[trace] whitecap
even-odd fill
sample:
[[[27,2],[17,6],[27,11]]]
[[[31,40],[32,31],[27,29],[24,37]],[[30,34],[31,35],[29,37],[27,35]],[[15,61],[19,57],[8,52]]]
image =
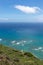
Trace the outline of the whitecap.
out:
[[[13,40],[15,41],[11,41],[12,45],[13,44],[17,41]]]
[[[18,45],[21,43],[19,42],[15,43]]]
[[[40,50],[38,49],[34,48],[36,49],[33,50]]]
[[[23,41],[25,43],[28,41]]]
[[[23,40],[21,41],[19,42],[21,43],[26,43],[28,41]]]
[[[35,48],[34,50],[42,50],[43,48],[41,47],[37,47],[39,48]]]
[[[1,37],[0,40],[1,41],[2,41]]]
[[[24,40],[18,42],[15,44],[22,44],[26,43],[26,41],[22,41]]]
[[[43,48],[41,47],[37,48],[40,50]]]

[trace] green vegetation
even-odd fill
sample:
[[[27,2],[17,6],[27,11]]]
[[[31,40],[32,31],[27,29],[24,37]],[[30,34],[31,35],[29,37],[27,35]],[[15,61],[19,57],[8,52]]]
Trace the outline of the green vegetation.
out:
[[[21,52],[8,47],[1,45],[0,46],[0,65],[43,65],[43,61],[38,59],[39,58],[34,57],[31,53],[27,52]]]

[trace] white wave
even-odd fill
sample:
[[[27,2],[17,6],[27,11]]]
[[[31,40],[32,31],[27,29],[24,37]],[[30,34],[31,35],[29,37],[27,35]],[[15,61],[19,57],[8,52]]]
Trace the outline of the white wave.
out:
[[[42,50],[43,48],[43,47],[39,47],[34,49],[32,50]]]
[[[18,45],[21,43],[19,42],[15,43]]]
[[[15,41],[11,41],[12,45],[13,44],[17,41],[13,40]]]
[[[24,40],[18,42],[19,44],[23,44],[27,42],[28,41],[22,41]]]
[[[36,50],[40,50],[38,49],[33,49]]]
[[[0,40],[1,41],[2,41],[1,37]]]
[[[22,44],[23,47],[25,42],[26,44],[26,41],[22,41],[24,40],[20,41],[16,43],[17,45]]]
[[[22,47],[25,42],[26,44],[26,41],[21,40],[23,41],[16,41],[14,40],[10,42],[13,44],[16,43],[17,45],[22,44]]]
[[[28,41],[23,41],[25,43]]]
[[[33,41],[34,40],[31,40],[27,41],[27,44],[31,44]]]
[[[18,45],[25,46],[23,45],[28,44],[29,41],[29,43],[33,42],[33,40],[27,41],[25,40],[17,41],[14,40],[10,42],[13,44],[17,44]],[[28,43],[26,43],[26,42],[27,42]]]
[[[26,43],[28,41],[22,40],[21,39],[20,43]]]
[[[37,48],[40,50],[43,48],[41,47]]]

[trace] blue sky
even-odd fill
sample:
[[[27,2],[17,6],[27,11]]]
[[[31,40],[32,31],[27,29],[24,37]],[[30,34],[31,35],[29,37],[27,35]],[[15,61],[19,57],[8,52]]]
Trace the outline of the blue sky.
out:
[[[0,22],[43,22],[43,0],[0,0]]]

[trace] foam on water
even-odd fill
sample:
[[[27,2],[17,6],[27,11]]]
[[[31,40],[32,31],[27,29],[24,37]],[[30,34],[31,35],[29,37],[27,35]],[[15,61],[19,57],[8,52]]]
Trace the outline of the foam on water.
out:
[[[43,49],[43,47],[40,47],[32,49],[38,51]]]
[[[21,50],[31,52],[33,53],[40,58],[42,58],[43,60],[43,23],[35,23],[37,24],[33,23],[0,23],[0,43],[2,43],[4,45],[10,46],[17,49],[17,50]]]
[[[2,41],[1,37],[0,40],[1,41]]]
[[[13,44],[17,41],[14,40],[10,42],[12,43]]]

